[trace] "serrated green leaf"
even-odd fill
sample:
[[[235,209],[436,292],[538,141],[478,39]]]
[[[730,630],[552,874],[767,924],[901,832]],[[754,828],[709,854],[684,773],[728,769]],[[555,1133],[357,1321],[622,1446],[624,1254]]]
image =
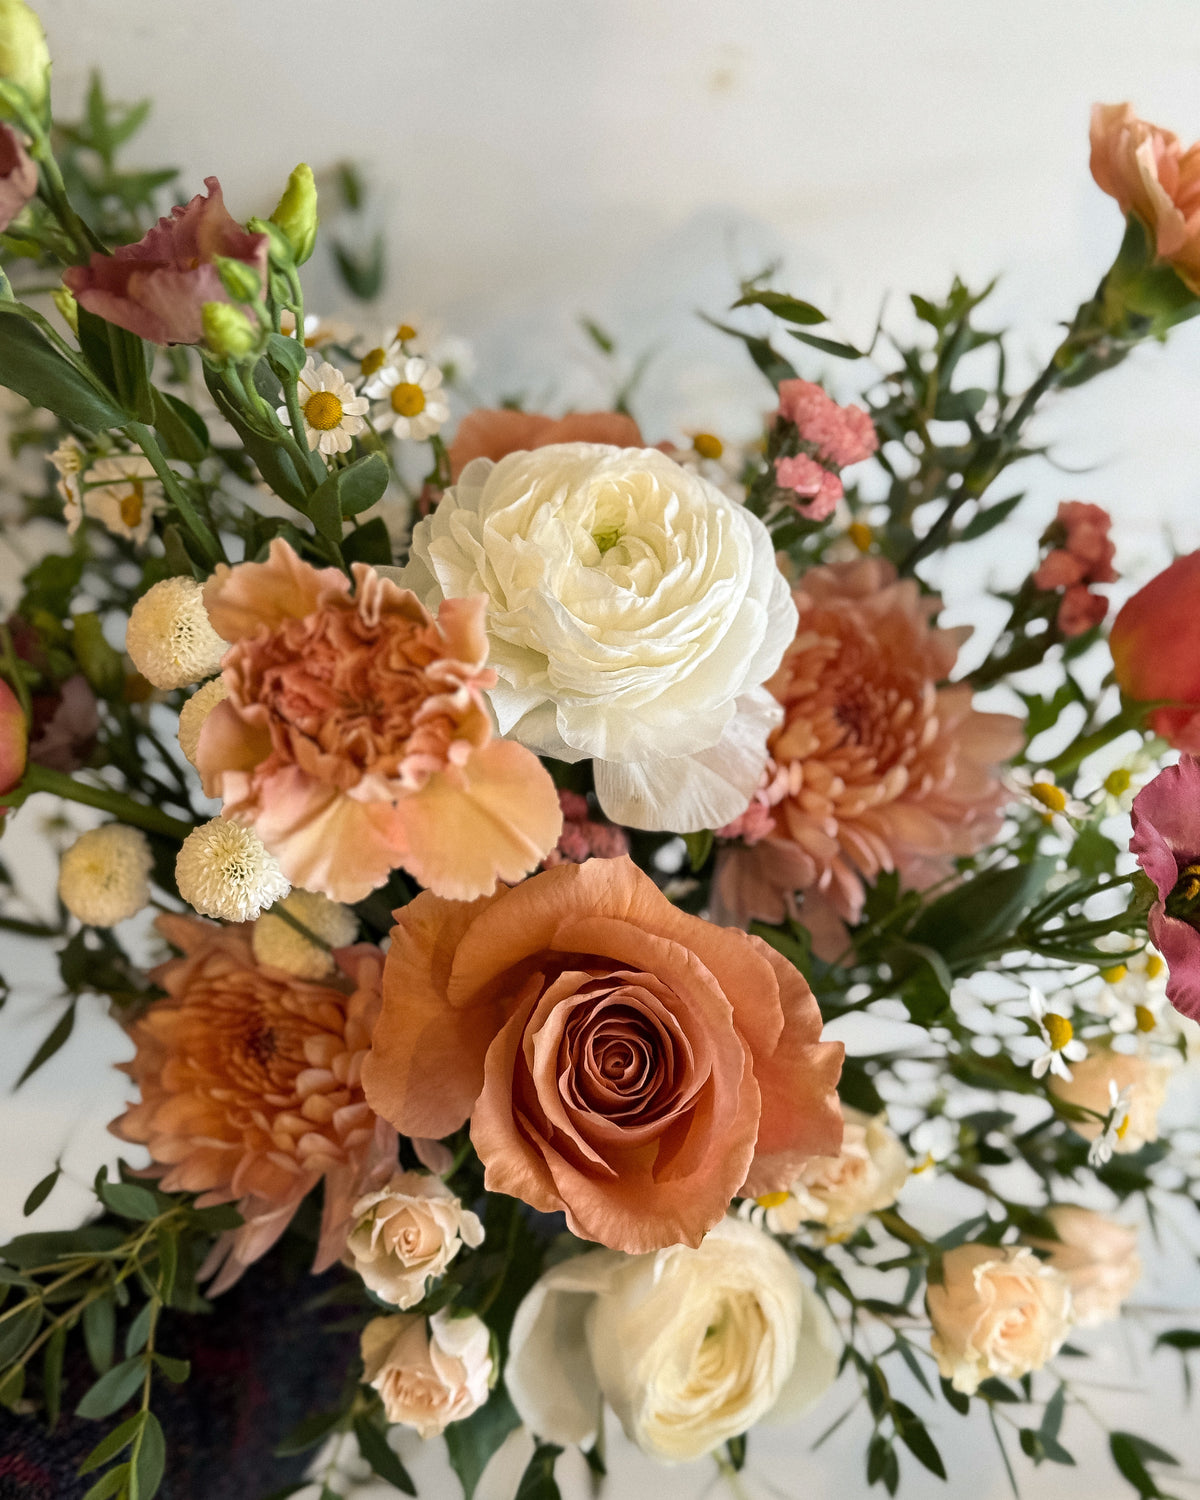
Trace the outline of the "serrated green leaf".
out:
[[[387,1442],[385,1434],[363,1414],[354,1420],[354,1429],[362,1456],[370,1465],[375,1474],[396,1489],[414,1497],[417,1493],[415,1485],[399,1458]]]
[[[61,1175],[62,1167],[57,1164],[54,1169],[36,1184],[27,1197],[23,1206],[22,1212],[24,1217],[31,1216],[49,1197]]]
[[[111,1415],[119,1410],[130,1400],[141,1385],[145,1374],[145,1364],[141,1358],[133,1358],[116,1365],[91,1386],[76,1408],[77,1415],[92,1419],[100,1419]]]

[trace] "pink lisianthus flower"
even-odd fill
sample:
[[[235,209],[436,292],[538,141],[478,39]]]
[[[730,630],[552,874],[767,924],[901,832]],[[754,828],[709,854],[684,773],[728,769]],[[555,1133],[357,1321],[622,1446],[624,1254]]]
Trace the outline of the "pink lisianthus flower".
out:
[[[218,567],[204,591],[212,626],[232,644],[221,665],[228,696],[213,708],[200,733],[196,759],[208,795],[223,797],[225,816],[253,826],[292,884],[342,902],[359,901],[401,866],[440,896],[464,901],[492,892],[498,880],[517,881],[553,849],[563,823],[553,781],[530,750],[494,737],[483,694],[496,682],[488,666],[483,598],[444,600],[435,619],[413,594],[364,564],[353,565],[354,586],[336,569],[316,569],[299,558],[283,539],[274,540],[267,562]]]
[[[844,492],[842,482],[837,475],[806,454],[778,458],[775,462],[776,482],[781,488],[792,491],[797,498],[793,503],[797,511],[807,520],[822,521],[832,514]]]
[[[38,184],[38,168],[27,153],[22,137],[8,125],[0,124],[0,231],[6,230],[20,212],[36,193]]]
[[[214,262],[215,255],[236,260],[254,269],[266,281],[268,244],[266,235],[249,233],[226,210],[218,179],[206,178],[207,196],[201,193],[163,218],[136,244],[120,247],[110,255],[95,253],[87,265],[68,268],[62,281],[86,310],[155,344],[197,344],[203,339],[202,308],[206,302],[230,302]]]
[[[1145,874],[1153,881],[1159,896],[1148,917],[1149,935],[1168,965],[1167,997],[1182,1014],[1200,1020],[1200,858],[1200,761],[1185,753],[1177,764],[1163,769],[1133,801],[1131,850]]]

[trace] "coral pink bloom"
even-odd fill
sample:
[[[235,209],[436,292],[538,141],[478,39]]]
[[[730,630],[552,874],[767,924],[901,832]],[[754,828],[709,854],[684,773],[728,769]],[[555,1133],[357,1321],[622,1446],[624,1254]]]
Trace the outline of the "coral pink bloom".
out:
[[[237,260],[254,269],[266,282],[268,243],[266,235],[247,232],[227,212],[217,178],[205,178],[208,195],[198,195],[163,218],[136,244],[119,247],[111,255],[95,253],[87,266],[71,267],[62,279],[85,309],[156,344],[196,344],[203,338],[202,309],[206,302],[230,302],[214,263],[214,255]]]
[[[1148,721],[1151,728],[1178,749],[1200,754],[1200,610],[1196,609],[1200,591],[1200,550],[1178,558],[1124,603],[1113,624],[1109,641],[1117,681],[1124,695],[1139,702],[1163,701],[1166,705],[1151,712]]]
[[[893,566],[880,558],[810,569],[792,595],[800,616],[797,634],[769,687],[785,709],[784,723],[769,740],[775,832],[752,848],[723,850],[717,878],[717,899],[726,912],[741,919],[782,920],[797,889],[805,893],[799,913],[822,955],[835,956],[846,940],[842,923],[860,919],[865,880],[895,869],[909,886],[921,886],[949,872],[953,857],[980,849],[997,830],[1005,794],[994,768],[1021,745],[1021,721],[1011,716],[976,712],[967,684],[944,685],[966,632],[932,627],[940,601],[922,596],[913,580],[897,580]]]
[[[1116,581],[1119,575],[1112,565],[1115,555],[1115,544],[1110,536],[1111,517],[1105,508],[1091,503],[1078,501],[1064,501],[1058,505],[1056,521],[1065,533],[1064,545],[1069,554],[1080,562],[1083,568],[1082,579],[1089,583],[1106,583]]]
[[[591,857],[613,858],[629,854],[629,842],[625,831],[615,824],[593,821],[586,796],[560,789],[558,795],[564,821],[562,833],[555,848],[544,858],[543,867],[550,868],[563,863],[583,863]]]
[[[820,521],[828,518],[835,509],[844,492],[840,478],[808,455],[801,454],[790,457],[781,457],[775,460],[775,480],[781,488],[793,491],[796,497],[794,508],[806,519]]]
[[[342,1255],[354,1202],[395,1168],[397,1137],[366,1105],[359,1076],[378,1010],[382,955],[367,944],[338,951],[341,982],[312,983],[255,963],[248,926],[221,927],[202,920],[171,915],[158,918],[159,931],[184,954],[158,967],[150,976],[168,992],[128,1027],[137,1054],[121,1067],[137,1084],[141,1098],[109,1127],[121,1140],[146,1145],[163,1190],[196,1193],[199,1207],[235,1202],[245,1222],[219,1239],[203,1272],[219,1272],[209,1289],[214,1294],[227,1288],[282,1235],[303,1198],[324,1178],[324,1214],[314,1270],[325,1270]]]
[[[1135,798],[1132,810],[1133,833],[1130,847],[1144,872],[1154,882],[1159,898],[1149,913],[1149,934],[1168,965],[1167,995],[1173,1005],[1184,1014],[1200,1021],[1200,884],[1200,762],[1185,754],[1177,765],[1165,768]]]
[[[821,386],[801,379],[782,381],[778,389],[779,403],[778,416],[795,424],[803,441],[813,445],[815,457],[840,468],[865,460],[878,449],[878,438],[871,418],[865,410],[853,405],[842,407],[832,400]]]
[[[1068,638],[1083,634],[1101,623],[1107,614],[1108,600],[1094,593],[1083,584],[1076,584],[1066,589],[1059,606],[1056,619],[1059,630]]]
[[[698,1242],[724,1215],[735,1193],[756,1195],[785,1188],[809,1156],[837,1153],[842,1129],[836,1089],[843,1045],[821,1040],[821,1014],[798,970],[758,939],[682,913],[628,857],[562,865],[472,904],[446,902],[426,893],[399,910],[384,974],[384,1001],[362,1077],[371,1105],[406,1134],[437,1138],[458,1129],[468,1117],[488,1190],[512,1195],[544,1212],[563,1211],[574,1233],[632,1253]]]
[[[22,137],[8,125],[0,124],[0,231],[5,230],[36,193],[38,184],[38,168],[27,153]]]
[[[497,461],[511,453],[557,444],[576,442],[602,443],[620,447],[644,447],[644,441],[636,422],[629,416],[614,412],[574,413],[560,419],[538,414],[504,409],[478,409],[464,416],[448,449],[451,481],[456,482],[467,464],[476,458],[484,457]]]
[[[1150,231],[1159,259],[1169,262],[1192,290],[1200,293],[1200,144],[1184,149],[1176,135],[1140,119],[1128,103],[1116,105],[1095,105],[1091,117],[1091,172],[1100,189],[1114,197],[1125,214],[1135,214]]]
[[[222,663],[228,696],[213,709],[201,730],[196,759],[209,795],[223,797],[225,815],[254,826],[293,884],[347,903],[362,899],[400,865],[442,896],[468,900],[531,871],[554,846],[563,822],[552,780],[531,751],[494,737],[483,695],[496,679],[488,668],[483,597],[442,601],[436,620],[414,596],[363,563],[353,565],[354,591],[339,570],[312,568],[277,538],[265,563],[218,567],[204,591],[212,626],[232,644]]]
[[[6,682],[0,679],[0,796],[11,790],[20,782],[25,770],[28,744],[28,725],[19,700]]]

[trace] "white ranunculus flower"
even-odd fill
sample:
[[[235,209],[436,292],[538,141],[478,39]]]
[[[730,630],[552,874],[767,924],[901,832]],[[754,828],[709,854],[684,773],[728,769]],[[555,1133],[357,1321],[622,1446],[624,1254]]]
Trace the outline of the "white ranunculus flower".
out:
[[[688,832],[723,826],[745,810],[765,764],[767,735],[781,721],[781,710],[763,684],[775,671],[796,630],[797,615],[764,524],[710,482],[656,450],[570,442],[470,463],[431,516],[417,525],[402,582],[433,606],[439,598],[487,594],[491,664],[500,678],[490,695],[500,733],[542,754],[570,762],[593,758],[597,796],[608,817],[627,826]]]
[[[465,1244],[473,1248],[483,1243],[484,1233],[481,1222],[437,1176],[418,1172],[397,1172],[384,1187],[361,1198],[352,1209],[354,1224],[347,1240],[347,1258],[369,1288],[383,1300],[405,1310],[423,1299],[427,1279],[440,1277]]]
[[[759,1228],[729,1217],[715,1227],[697,1249],[679,1246],[636,1257],[609,1251],[591,1252],[555,1266],[540,1279],[517,1310],[504,1378],[524,1423],[542,1439],[564,1444],[585,1442],[596,1429],[602,1397],[613,1408],[630,1439],[647,1454],[669,1462],[701,1457],[763,1419],[789,1419],[813,1403],[836,1378],[837,1340],[831,1317],[784,1250]]]

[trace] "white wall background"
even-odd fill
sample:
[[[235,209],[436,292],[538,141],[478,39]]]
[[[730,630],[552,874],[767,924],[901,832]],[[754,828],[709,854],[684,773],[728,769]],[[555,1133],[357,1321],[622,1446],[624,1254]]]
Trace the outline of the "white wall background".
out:
[[[1109,263],[1121,235],[1120,217],[1087,176],[1087,114],[1092,101],[1126,99],[1188,140],[1200,136],[1200,9],[1194,0],[906,0],[570,0],[287,0],[39,0],[55,59],[55,96],[73,108],[94,65],[117,98],[155,97],[153,122],[132,155],[142,165],[179,164],[188,193],[215,172],[235,213],[268,212],[296,160],[321,169],[347,157],[366,167],[391,248],[391,284],[363,323],[430,322],[472,341],[481,398],[520,391],[549,410],[603,400],[609,375],[576,327],[582,313],[612,330],[627,361],[655,348],[637,411],[651,441],[696,424],[736,438],[753,432],[766,390],[737,347],[694,319],[733,301],[738,278],[780,259],[779,283],[826,308],[853,340],[867,341],[883,301],[901,319],[908,290],[938,295],[955,272],[976,283],[1003,271],[994,317],[1018,327],[1014,349],[1034,364]],[[1021,527],[1029,547],[1061,497],[1087,497],[1113,509],[1125,571],[1143,576],[1164,557],[1164,526],[1187,548],[1199,544],[1200,322],[1048,410],[1038,431],[1073,475],[1039,468]],[[0,1235],[16,1229],[23,1195],[64,1146],[71,1179],[42,1212],[46,1225],[80,1212],[94,1166],[114,1153],[102,1128],[124,1099],[123,1079],[102,1066],[128,1051],[98,1007],[56,1063],[17,1096],[0,1100]],[[1184,1411],[1175,1364],[1146,1356],[1157,1315],[1147,1313],[1093,1338],[1094,1406],[1113,1424],[1149,1434],[1184,1459],[1187,1476],[1168,1487],[1195,1494],[1200,1475],[1196,1417]],[[850,1422],[814,1456],[809,1445],[850,1397],[839,1389],[798,1428],[753,1435],[747,1493],[808,1500],[862,1493],[863,1423]],[[45,1029],[53,983],[39,955],[5,937],[3,969],[20,982],[4,1020],[0,1075],[14,1077]],[[940,1408],[933,1427],[953,1473],[945,1494],[998,1500],[1009,1492],[989,1432]],[[1081,1465],[1022,1474],[1022,1493],[1031,1497],[1118,1496],[1100,1427],[1073,1413],[1065,1435]],[[1167,1323],[1196,1318],[1195,1221],[1154,1249],[1139,1304],[1190,1309]],[[708,1465],[661,1471],[615,1443],[611,1495],[690,1500],[712,1487]],[[34,804],[5,836],[3,858],[25,870],[37,857],[41,810]],[[412,1460],[424,1496],[449,1500],[457,1488],[433,1448]],[[998,549],[945,584],[959,602],[1005,565]],[[313,263],[311,306],[339,312],[328,268]],[[905,1500],[943,1492],[936,1480],[909,1464]],[[871,370],[842,366],[832,373],[844,394],[871,382]],[[944,1186],[931,1183],[912,1213],[945,1213]],[[583,1477],[565,1463],[566,1494],[585,1494]],[[1027,569],[1018,543],[1009,566]],[[1195,1115],[1195,1095],[1174,1105]]]

